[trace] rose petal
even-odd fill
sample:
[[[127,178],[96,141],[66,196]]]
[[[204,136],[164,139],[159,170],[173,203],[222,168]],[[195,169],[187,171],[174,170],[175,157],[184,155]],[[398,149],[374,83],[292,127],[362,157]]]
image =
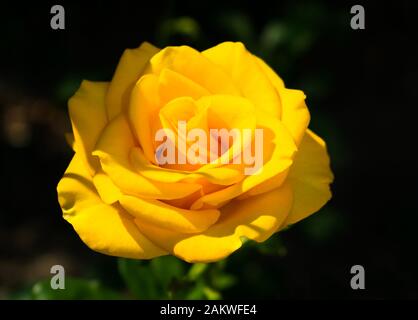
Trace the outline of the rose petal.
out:
[[[283,108],[281,122],[286,126],[293,137],[295,142],[298,147],[307,129],[310,121],[310,116],[309,111],[305,103],[305,96],[303,92],[299,90],[288,89],[283,87],[280,91],[280,95],[282,98],[282,102]]]
[[[71,223],[83,242],[93,250],[109,255],[140,259],[148,259],[167,254],[167,252],[156,246],[141,233],[133,222],[132,218],[119,206],[113,206],[103,203],[95,191],[91,178],[80,156],[81,155],[75,154],[71,162],[57,188],[59,201],[63,211],[64,218]]]
[[[145,72],[158,75],[165,69],[169,69],[176,72],[193,81],[213,94],[223,94],[240,95],[240,91],[231,80],[229,76],[219,67],[212,62],[199,52],[192,48],[187,46],[181,46],[177,47],[167,47],[160,51],[158,54],[154,55],[150,61],[150,65]]]
[[[221,167],[213,168],[207,166],[203,166],[199,169],[193,172],[163,168],[154,165],[148,162],[140,148],[132,148],[130,156],[131,162],[136,171],[141,173],[145,177],[157,181],[170,183],[183,181],[192,182],[197,179],[204,179],[213,184],[226,185],[230,185],[238,182],[244,178],[242,170],[238,170],[234,165],[226,165]]]
[[[107,96],[107,113],[110,120],[122,112],[123,109],[127,108],[133,86],[138,81],[151,57],[155,55],[160,50],[149,43],[145,42],[141,44],[141,46],[135,49],[129,49],[125,50],[119,62],[109,86],[109,90]]]
[[[114,184],[112,180],[102,171],[104,170],[100,170],[99,172],[94,175],[93,180],[94,185],[101,199],[107,204],[112,204],[118,201],[122,194],[118,187]]]
[[[96,149],[93,154],[99,157],[103,170],[110,178],[113,182],[124,194],[153,199],[175,199],[184,197],[193,193],[201,189],[200,184],[180,183],[165,183],[156,181],[152,181],[139,174],[133,169],[129,159],[130,150],[135,146],[133,138],[127,121],[124,115],[120,115],[112,120],[104,130],[97,144]]]
[[[164,105],[170,101],[176,98],[181,97],[189,97],[196,100],[204,96],[210,95],[209,91],[200,85],[196,83],[190,79],[181,74],[169,69],[164,68],[159,75],[158,80],[159,87],[158,92],[160,97],[161,105]]]
[[[242,95],[252,101],[256,107],[275,117],[280,117],[281,106],[280,97],[267,77],[258,65],[252,54],[248,52],[243,44],[239,42],[224,42],[201,53],[215,64],[221,67],[232,79],[235,84],[240,88]]]
[[[107,117],[105,107],[105,98],[108,86],[107,82],[93,82],[84,80],[74,96],[71,97],[68,103],[70,116],[74,135],[74,148],[85,163],[91,175],[98,169],[99,165],[98,160],[90,155],[101,133],[107,122]]]
[[[226,257],[242,246],[242,236],[260,242],[264,241],[277,231],[287,216],[292,204],[292,191],[288,185],[284,185],[280,188],[247,200],[234,200],[226,206],[221,209],[221,216],[215,225],[209,228],[204,233],[193,235],[187,235],[169,231],[143,222],[141,219],[135,219],[135,222],[141,231],[161,247],[182,259],[189,262],[212,262]]]
[[[325,142],[318,136],[310,130],[307,130],[306,134],[303,139],[298,152],[295,157],[294,163],[290,170],[288,179],[294,193],[294,203],[288,218],[285,222],[284,226],[295,223],[305,218],[311,214],[319,210],[331,197],[330,185],[334,179],[330,166],[330,160],[326,150]]]
[[[159,116],[158,112],[160,108],[160,104],[158,92],[158,78],[154,75],[145,75],[135,85],[132,92],[130,105],[128,111],[128,117],[134,133],[137,140],[144,151],[145,155],[150,162],[157,164],[154,156],[155,148],[155,130],[157,126],[161,126],[159,123]]]
[[[192,205],[191,209],[198,209],[206,206],[205,204],[212,206],[218,207],[224,204],[225,202],[237,197],[276,175],[280,174],[281,183],[285,180],[287,173],[287,169],[291,166],[293,157],[296,151],[296,147],[289,132],[279,120],[269,116],[258,110],[257,113],[257,125],[264,130],[263,148],[264,156],[264,162],[261,173],[248,176],[238,183],[210,194],[205,195],[199,199]]]
[[[262,59],[255,57],[258,65],[266,75],[279,94],[281,99],[282,109],[281,119],[292,135],[298,147],[308,126],[310,119],[309,111],[304,101],[306,97],[302,91],[285,88],[284,82]]]
[[[169,205],[157,200],[147,200],[129,196],[121,196],[120,203],[128,212],[139,220],[162,228],[181,233],[195,233],[204,231],[216,222],[219,217],[220,213],[217,209],[199,211],[182,209]]]

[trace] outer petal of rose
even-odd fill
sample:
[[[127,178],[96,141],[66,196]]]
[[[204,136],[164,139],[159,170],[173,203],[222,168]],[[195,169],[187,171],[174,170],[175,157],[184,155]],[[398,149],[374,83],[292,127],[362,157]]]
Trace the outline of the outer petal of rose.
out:
[[[291,133],[297,146],[299,145],[308,126],[310,119],[309,111],[304,101],[306,97],[302,91],[285,88],[283,80],[262,60],[259,58],[255,57],[258,64],[270,80],[270,81],[279,93],[282,105],[282,112],[281,119],[282,121]]]
[[[206,230],[218,220],[220,214],[219,210],[214,209],[197,211],[178,208],[167,204],[157,200],[150,200],[142,199],[130,196],[122,196],[119,201],[123,208],[127,210],[130,214],[139,220],[159,227],[163,229],[167,229],[174,232],[187,233],[193,233],[202,232]]]
[[[118,201],[122,194],[118,187],[114,184],[112,180],[104,173],[102,169],[101,169],[94,175],[93,179],[93,183],[101,199],[107,204],[112,204]]]
[[[74,152],[76,151],[75,142],[74,134],[72,132],[68,132],[64,134],[65,139],[67,143],[71,148]]]
[[[201,189],[201,185],[186,183],[165,183],[156,181],[152,181],[137,173],[132,167],[129,158],[130,151],[135,145],[128,123],[123,113],[112,120],[104,130],[96,146],[96,150],[92,153],[99,157],[102,168],[105,173],[122,192],[123,194],[154,199],[176,199],[184,197],[193,193]]]
[[[289,185],[284,185],[280,188],[247,200],[234,200],[226,206],[222,208],[221,216],[217,223],[201,234],[191,235],[187,235],[169,231],[143,222],[139,219],[135,219],[135,221],[141,231],[161,247],[182,259],[189,262],[212,262],[226,257],[242,246],[242,237],[260,242],[264,241],[277,231],[287,216],[292,204],[292,193]]]
[[[260,58],[256,56],[252,56],[255,58],[256,62],[260,68],[265,74],[276,89],[277,90],[285,87],[285,85],[283,81],[271,67],[267,64]]]
[[[74,135],[74,149],[78,152],[80,157],[85,163],[91,176],[96,171],[99,165],[98,160],[90,155],[101,133],[107,122],[107,117],[105,107],[105,98],[108,86],[107,82],[93,82],[84,80],[75,95],[71,97],[68,103],[70,116]]]
[[[303,137],[304,136],[310,119],[308,110],[304,102],[304,97],[303,91],[287,89],[282,86],[280,78],[276,75],[274,81],[284,95],[282,96],[283,106],[284,107],[283,111],[282,122],[287,128],[291,134],[297,146],[299,146]],[[261,184],[256,186],[241,196],[240,199],[255,195],[272,190],[280,186],[283,181],[283,174],[281,173],[265,181]]]
[[[181,46],[177,47],[167,47],[151,58],[149,68],[147,68],[146,73],[152,73],[158,75],[162,72],[163,69],[169,69],[178,73],[204,88],[213,94],[223,94],[240,95],[240,91],[235,85],[229,76],[223,70],[208,59],[199,52],[192,48],[187,46]]]
[[[129,49],[125,50],[120,60],[110,84],[107,96],[107,112],[110,120],[112,119],[120,113],[123,109],[127,107],[132,89],[137,80],[139,79],[151,57],[157,53],[158,53],[159,49],[144,41],[141,46],[135,49]]]
[[[280,187],[284,181],[287,176],[289,169],[286,169],[286,171],[280,173],[265,181],[249,190],[238,197],[240,200],[244,199],[270,191]]]
[[[64,217],[74,228],[84,243],[94,250],[105,254],[130,258],[147,259],[167,254],[167,252],[156,246],[141,233],[133,222],[132,217],[128,214],[119,206],[113,206],[103,203],[97,194],[90,176],[80,156],[81,155],[75,154],[63,177],[59,183],[57,188],[59,201],[63,212]]]
[[[308,128],[310,117],[309,111],[305,103],[305,96],[303,92],[298,90],[283,88],[279,90],[282,101],[283,108],[281,120],[288,129],[293,137],[297,146],[300,144],[307,128]]]
[[[257,112],[257,124],[260,128],[264,128],[264,152],[268,149],[272,149],[268,158],[265,157],[263,167],[261,173],[248,176],[238,183],[218,191],[205,195],[199,199],[192,205],[191,209],[198,209],[204,207],[204,204],[211,206],[219,207],[227,201],[233,199],[250,190],[256,186],[273,177],[279,175],[280,181],[279,185],[283,183],[287,175],[287,169],[291,166],[293,157],[296,151],[296,147],[292,138],[286,127],[276,118],[270,117],[262,112]],[[266,132],[273,136],[266,142]]]
[[[295,157],[294,163],[290,170],[288,179],[292,187],[294,194],[294,202],[290,213],[284,225],[293,224],[305,218],[311,214],[319,210],[331,197],[330,185],[334,179],[333,174],[330,168],[330,160],[327,152],[325,143],[321,138],[308,129],[303,139],[298,152]]]
[[[248,52],[243,44],[239,42],[225,42],[202,52],[202,54],[214,63],[222,68],[232,79],[242,91],[242,95],[252,101],[256,107],[261,109],[275,117],[280,117],[280,98],[275,88],[261,69],[255,60],[252,54]]]

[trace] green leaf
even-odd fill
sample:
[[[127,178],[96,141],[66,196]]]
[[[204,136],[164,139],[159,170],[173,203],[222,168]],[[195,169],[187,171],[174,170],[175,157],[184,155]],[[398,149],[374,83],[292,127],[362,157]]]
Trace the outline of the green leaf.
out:
[[[213,277],[212,278],[212,283],[213,287],[217,289],[222,290],[232,287],[236,282],[236,278],[232,275],[223,273],[224,274],[218,274]]]
[[[162,23],[160,27],[157,31],[157,38],[159,43],[169,43],[172,38],[179,36],[187,39],[191,41],[196,41],[200,36],[201,31],[200,27],[197,21],[190,17],[185,16],[181,17],[171,18]]]
[[[184,276],[185,271],[185,267],[182,261],[177,258],[173,256],[165,256],[153,259],[150,263],[150,268],[153,274],[160,285],[163,289],[167,290],[173,279],[179,279]]]
[[[164,298],[163,294],[158,287],[157,282],[150,270],[147,266],[143,265],[141,261],[137,260],[128,259],[120,258],[118,261],[118,265],[119,271],[124,281],[128,288],[135,297],[139,299],[157,299]]]
[[[265,27],[262,32],[260,36],[260,51],[265,55],[270,54],[280,46],[285,44],[289,38],[289,30],[287,25],[282,22],[274,21],[270,21]]]
[[[204,292],[205,284],[203,281],[199,281],[190,289],[188,291],[185,296],[185,299],[190,300],[196,300],[205,299],[206,297]]]
[[[221,294],[217,291],[207,286],[203,288],[203,292],[207,299],[210,300],[218,300],[222,298]]]
[[[194,281],[196,281],[199,277],[203,275],[203,273],[207,270],[208,266],[208,264],[202,263],[196,263],[194,264],[193,264],[191,268],[190,268],[187,276],[189,280]]]

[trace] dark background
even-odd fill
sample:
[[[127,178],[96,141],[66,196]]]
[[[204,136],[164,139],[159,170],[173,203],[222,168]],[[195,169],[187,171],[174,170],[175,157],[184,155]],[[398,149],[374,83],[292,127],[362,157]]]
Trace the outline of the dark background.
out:
[[[274,238],[277,253],[262,252],[249,246],[234,254],[227,261],[226,269],[237,278],[237,282],[222,293],[225,298],[418,298],[418,201],[416,143],[417,60],[416,11],[412,1],[381,2],[259,1],[237,1],[95,1],[79,3],[72,1],[46,1],[41,4],[2,2],[0,6],[0,196],[0,298],[6,298],[50,275],[48,270],[52,264],[63,264],[68,275],[98,279],[111,288],[121,288],[123,284],[117,273],[115,259],[91,251],[80,241],[70,225],[62,219],[55,188],[72,155],[63,135],[70,130],[65,104],[83,79],[109,81],[123,49],[136,47],[145,39],[158,46],[188,44],[200,50],[228,40],[244,42],[248,49],[265,59],[284,79],[288,87],[301,89],[306,93],[312,119],[310,127],[327,141],[336,179],[332,186],[333,198],[321,211]],[[366,273],[366,290],[352,290],[350,286],[350,267],[356,264],[364,265]],[[356,4],[364,5],[366,15],[366,30],[350,29],[350,7]],[[66,11],[66,30],[50,29],[50,7],[61,3]]]

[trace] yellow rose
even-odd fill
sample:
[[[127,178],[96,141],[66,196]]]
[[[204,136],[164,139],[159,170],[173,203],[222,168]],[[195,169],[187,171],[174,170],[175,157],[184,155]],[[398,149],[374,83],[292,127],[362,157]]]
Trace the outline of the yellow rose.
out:
[[[92,249],[105,254],[138,259],[146,259],[171,254],[189,262],[208,262],[222,259],[241,247],[243,238],[262,242],[281,229],[306,217],[321,208],[332,197],[329,186],[333,178],[324,141],[308,129],[309,115],[303,91],[285,88],[283,81],[260,59],[248,52],[242,43],[224,42],[201,53],[187,46],[170,47],[160,50],[145,42],[138,48],[124,51],[111,82],[97,82],[83,81],[80,88],[69,101],[69,111],[73,129],[75,154],[58,186],[58,195],[64,218],[71,223],[82,240]],[[186,121],[188,128],[240,128],[263,129],[262,153],[263,169],[252,175],[244,175],[244,165],[235,163],[209,164],[158,164],[156,150],[159,144],[154,137],[159,129],[175,128],[179,120]],[[254,146],[253,135],[249,144]]]

